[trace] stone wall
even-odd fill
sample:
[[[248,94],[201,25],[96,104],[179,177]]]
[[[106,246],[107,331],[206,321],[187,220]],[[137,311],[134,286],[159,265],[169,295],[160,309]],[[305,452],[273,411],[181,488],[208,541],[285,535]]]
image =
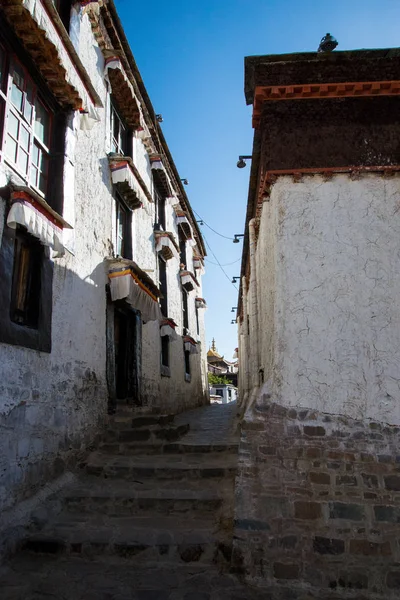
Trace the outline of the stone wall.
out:
[[[264,398],[256,405],[253,419],[243,421],[240,451],[240,474],[238,478],[233,565],[236,570],[245,574],[250,582],[273,589],[275,598],[332,600],[338,598],[377,599],[398,598],[400,593],[400,428],[369,421],[363,421],[310,409],[286,408]]]

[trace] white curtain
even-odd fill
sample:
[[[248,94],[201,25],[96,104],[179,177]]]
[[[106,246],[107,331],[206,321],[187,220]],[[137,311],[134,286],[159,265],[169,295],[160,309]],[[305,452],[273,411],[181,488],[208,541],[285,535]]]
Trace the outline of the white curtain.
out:
[[[134,308],[140,311],[144,323],[162,319],[162,314],[157,300],[155,300],[143,289],[138,285],[129,272],[126,274],[110,277],[110,288],[112,301],[124,299]]]
[[[33,206],[26,202],[22,201],[13,202],[7,217],[7,224],[11,229],[16,229],[18,224],[25,227],[30,234],[39,239],[42,244],[53,249],[56,254],[54,257],[62,257],[65,253],[65,249],[62,242],[62,229],[56,226]]]

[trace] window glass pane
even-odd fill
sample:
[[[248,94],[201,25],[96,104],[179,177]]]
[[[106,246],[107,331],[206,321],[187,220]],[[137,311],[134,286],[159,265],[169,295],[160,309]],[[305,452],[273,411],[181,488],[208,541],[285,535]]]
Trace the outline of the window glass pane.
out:
[[[13,139],[8,135],[7,135],[5,148],[7,157],[10,159],[15,163],[16,162],[17,144],[15,140]]]
[[[7,127],[8,133],[16,139],[18,139],[19,120],[18,120],[14,114],[10,111],[9,113]]]
[[[50,117],[49,113],[44,106],[39,100],[36,100],[35,105],[35,120],[34,129],[36,137],[43,143],[47,146],[49,145]]]
[[[28,168],[28,154],[25,152],[20,148],[18,150],[17,167],[25,174],[27,174]]]
[[[46,193],[47,187],[47,171],[45,172],[41,172],[39,176],[39,181],[37,185],[38,189],[44,194]]]
[[[33,165],[31,165],[30,178],[31,176],[31,184],[35,186],[36,187],[38,187],[38,183],[39,173],[38,169]]]
[[[22,112],[23,98],[23,91],[25,83],[23,70],[19,65],[15,65],[13,71],[13,78],[11,94],[11,100],[14,105],[18,110]]]
[[[19,137],[19,142],[21,147],[27,152],[29,151],[29,144],[30,138],[29,131],[22,125],[20,126]]]
[[[31,125],[33,113],[33,101],[34,93],[32,84],[28,81],[27,87],[27,91],[25,96],[24,107],[24,117]]]
[[[37,145],[35,144],[34,143],[32,150],[32,161],[33,165],[38,166],[39,162],[39,149]]]

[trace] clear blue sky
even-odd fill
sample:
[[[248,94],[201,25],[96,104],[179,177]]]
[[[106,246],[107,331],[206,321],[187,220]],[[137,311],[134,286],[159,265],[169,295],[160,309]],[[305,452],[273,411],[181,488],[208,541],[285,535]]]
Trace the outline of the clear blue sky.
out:
[[[115,0],[124,27],[134,55],[156,112],[163,115],[163,131],[181,176],[190,179],[186,189],[192,206],[214,229],[227,236],[243,232],[247,197],[249,168],[236,169],[238,154],[252,154],[251,107],[246,107],[243,91],[243,59],[249,55],[315,51],[321,38],[328,30],[339,40],[338,50],[400,46],[400,0],[180,0],[141,2],[134,0]],[[237,327],[231,324],[231,307],[237,306],[237,292],[215,263],[215,259],[208,248],[207,272],[204,278],[204,294],[209,307],[206,313],[207,345],[215,337],[218,350],[230,360],[237,343]],[[201,230],[221,264],[239,261],[224,268],[230,277],[239,275],[242,244],[235,244],[216,235],[205,226]]]

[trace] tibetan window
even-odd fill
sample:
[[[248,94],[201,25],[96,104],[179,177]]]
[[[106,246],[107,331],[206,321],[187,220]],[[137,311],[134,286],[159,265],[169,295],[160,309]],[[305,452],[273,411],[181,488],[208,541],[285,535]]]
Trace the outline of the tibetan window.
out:
[[[14,260],[10,313],[11,320],[15,323],[37,329],[39,321],[41,276],[41,266],[43,258],[44,248],[37,239],[29,234],[22,228],[18,228],[15,235]]]
[[[132,259],[132,225],[131,212],[122,200],[118,193],[116,196],[116,255],[121,258]]]
[[[110,120],[111,152],[115,154],[119,154],[123,156],[128,156],[132,157],[132,140],[131,142],[132,135],[118,111],[113,101],[111,101],[110,110]]]
[[[57,212],[62,213],[62,194],[65,116],[56,111],[56,107],[47,90],[43,90],[35,81],[32,74],[34,69],[29,66],[25,66],[11,53],[0,45],[0,160],[19,176],[21,184],[29,186],[49,203]],[[50,168],[52,176],[50,181],[49,174]],[[24,65],[26,61],[23,57]]]

